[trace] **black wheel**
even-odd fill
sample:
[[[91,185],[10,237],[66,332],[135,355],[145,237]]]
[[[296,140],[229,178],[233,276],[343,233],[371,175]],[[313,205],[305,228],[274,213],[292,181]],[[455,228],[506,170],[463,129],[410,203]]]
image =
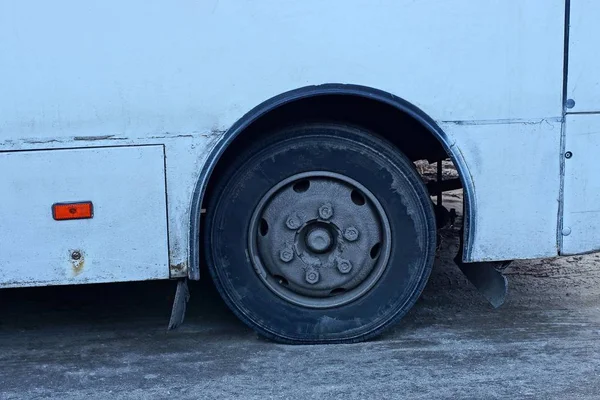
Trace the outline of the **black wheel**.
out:
[[[205,252],[212,277],[222,297],[238,317],[261,334],[277,341],[291,343],[354,342],[372,337],[403,316],[417,300],[430,274],[435,252],[435,218],[429,195],[412,163],[384,140],[360,129],[336,124],[311,124],[283,129],[239,156],[219,179],[209,203],[205,236]]]

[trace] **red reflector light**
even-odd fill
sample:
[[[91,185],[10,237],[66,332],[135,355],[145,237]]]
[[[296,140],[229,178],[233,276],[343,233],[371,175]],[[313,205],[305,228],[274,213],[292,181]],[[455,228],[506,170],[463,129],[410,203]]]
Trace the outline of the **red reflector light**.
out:
[[[65,220],[84,219],[88,219],[93,217],[93,207],[92,202],[77,202],[75,203],[57,203],[52,206],[53,216],[54,220]]]

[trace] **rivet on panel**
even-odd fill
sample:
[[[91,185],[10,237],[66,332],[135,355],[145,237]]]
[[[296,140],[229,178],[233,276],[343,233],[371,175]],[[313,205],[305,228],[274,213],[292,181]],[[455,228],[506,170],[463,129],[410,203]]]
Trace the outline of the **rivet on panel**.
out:
[[[566,104],[565,103],[566,107],[566,108],[571,109],[575,107],[575,101],[572,99],[567,99]]]

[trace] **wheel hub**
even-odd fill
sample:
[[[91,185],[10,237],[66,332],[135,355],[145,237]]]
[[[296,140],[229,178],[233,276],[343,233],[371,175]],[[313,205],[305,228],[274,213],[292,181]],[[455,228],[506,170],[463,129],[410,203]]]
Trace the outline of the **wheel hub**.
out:
[[[278,184],[265,195],[255,210],[250,227],[249,244],[250,257],[259,276],[270,289],[286,300],[309,307],[330,307],[349,302],[363,295],[373,286],[385,269],[389,255],[391,234],[387,217],[377,199],[365,188],[357,182],[342,175],[326,172],[310,172],[296,175]]]
[[[321,227],[316,227],[309,230],[306,236],[305,241],[307,248],[314,253],[321,254],[326,252],[331,249],[333,242],[333,238],[328,229]]]

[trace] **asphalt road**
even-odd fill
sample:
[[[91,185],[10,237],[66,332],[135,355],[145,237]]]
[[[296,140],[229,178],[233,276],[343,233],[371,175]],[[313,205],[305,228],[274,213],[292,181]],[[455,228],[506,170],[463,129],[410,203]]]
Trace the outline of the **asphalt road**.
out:
[[[174,332],[165,332],[174,286],[173,282],[154,282],[8,290],[0,290],[0,399],[35,398],[82,399],[166,398],[189,399],[219,398],[274,399],[457,398],[488,399],[499,398],[600,399],[600,259],[598,255],[562,259],[519,262],[507,270],[511,286],[508,303],[494,311],[470,285],[451,262],[456,243],[456,232],[450,229],[443,234],[442,251],[429,284],[419,302],[401,323],[382,337],[366,343],[347,345],[306,346],[279,345],[259,338],[228,311],[209,283],[192,285],[192,298],[185,326]]]

